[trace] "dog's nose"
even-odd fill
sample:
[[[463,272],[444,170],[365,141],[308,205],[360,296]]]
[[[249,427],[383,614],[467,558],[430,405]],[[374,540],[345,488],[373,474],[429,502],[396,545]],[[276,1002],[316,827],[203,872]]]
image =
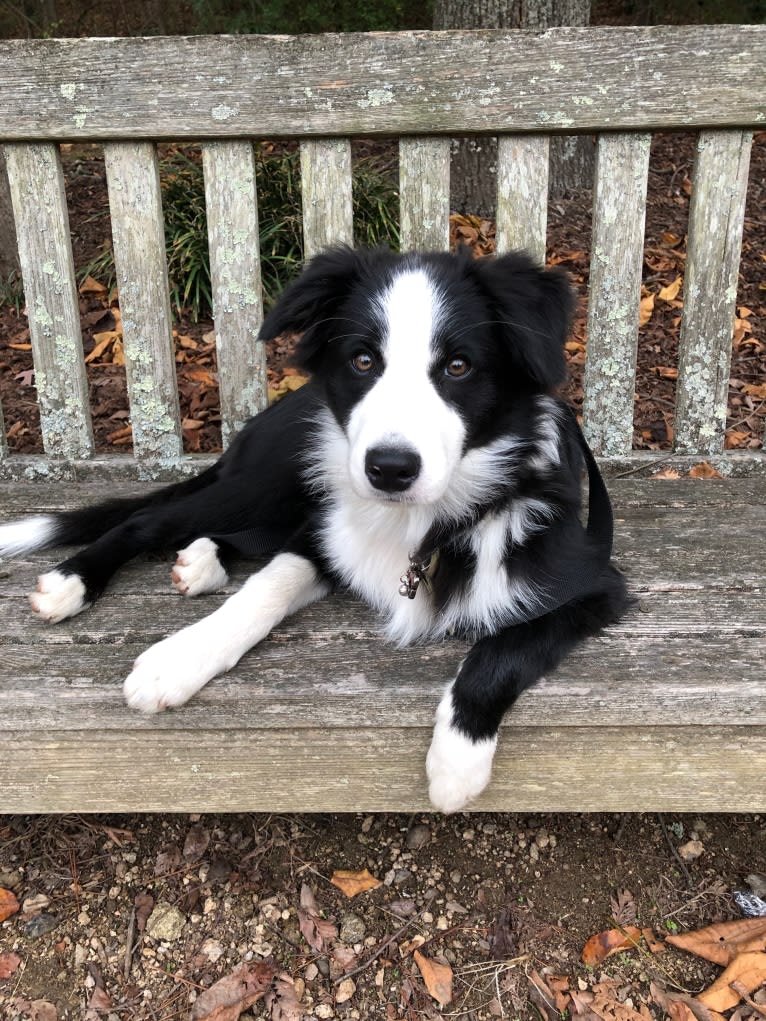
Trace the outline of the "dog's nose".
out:
[[[370,484],[376,489],[389,493],[406,491],[416,480],[420,472],[422,464],[420,456],[410,449],[390,446],[379,446],[368,449],[365,459],[365,471]]]

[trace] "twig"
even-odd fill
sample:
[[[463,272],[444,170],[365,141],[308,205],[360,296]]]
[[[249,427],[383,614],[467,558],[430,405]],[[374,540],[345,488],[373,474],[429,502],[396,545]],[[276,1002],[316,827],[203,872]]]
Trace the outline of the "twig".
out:
[[[124,980],[127,984],[129,977],[132,964],[133,948],[133,944],[135,932],[136,920],[136,913],[135,904],[133,906],[128,924],[126,950],[123,971]]]
[[[666,841],[684,876],[689,890],[693,885],[693,879],[686,865],[678,853],[667,829],[661,812],[656,814]]]

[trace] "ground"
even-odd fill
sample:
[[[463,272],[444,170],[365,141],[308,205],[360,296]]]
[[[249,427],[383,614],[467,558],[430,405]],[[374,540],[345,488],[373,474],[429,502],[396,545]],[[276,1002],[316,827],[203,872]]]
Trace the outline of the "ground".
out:
[[[84,1018],[90,1000],[104,1007],[91,1018],[184,1019],[203,989],[250,961],[273,958],[309,1017],[379,1019],[438,1017],[549,1019],[568,1016],[537,999],[530,983],[567,995],[604,995],[612,1013],[582,1013],[585,1018],[663,1018],[656,987],[696,994],[722,969],[674,948],[628,948],[591,967],[580,958],[589,937],[630,918],[659,937],[742,916],[731,891],[746,888],[745,875],[766,872],[766,818],[759,816],[535,816],[464,814],[451,817],[347,814],[339,816],[171,816],[10,818],[0,823],[0,886],[14,890],[22,909],[0,926],[0,963],[10,951],[22,961],[0,988],[0,1015],[6,1018]],[[453,972],[453,998],[440,1011],[413,956],[417,947],[429,961],[441,958]],[[350,898],[328,881],[339,870],[368,871],[382,884]],[[244,1017],[299,1018],[258,1001]],[[305,921],[317,909],[331,926],[318,941]],[[695,839],[699,856],[683,864],[676,855]],[[34,1014],[31,1004],[38,999],[53,1005],[55,1012]],[[159,915],[170,905],[163,929]],[[569,1016],[578,1016],[570,999]]]
[[[0,817],[0,941],[0,1016],[4,1018],[166,1021],[194,1016],[229,1021],[263,988],[243,1017],[405,1019],[436,1017],[543,1019],[564,1018],[718,1020],[696,997],[722,968],[668,946],[657,946],[655,939],[743,917],[733,895],[766,873],[766,818],[761,816],[534,816],[470,814],[452,816],[260,816]],[[656,140],[651,168],[636,420],[636,445],[660,450],[671,443],[674,376],[693,144],[688,136],[669,135]],[[759,444],[766,410],[766,296],[763,283],[766,252],[766,133],[754,145],[739,292],[730,396],[729,447]],[[92,285],[81,290],[81,307],[98,449],[114,451],[131,447],[116,303],[106,291]],[[182,317],[177,326],[177,359],[187,450],[215,450],[220,443],[211,324]],[[0,387],[9,446],[20,453],[41,449],[28,331],[21,309],[0,308]],[[588,195],[553,202],[549,218],[549,259],[570,269],[582,298],[568,350],[572,372],[568,393],[577,405],[581,394],[590,220]],[[76,264],[83,268],[98,255],[108,235],[102,160],[93,149],[68,150],[66,168]],[[581,954],[591,935],[636,922],[645,935],[599,963],[583,964]],[[493,249],[493,224],[462,216],[453,220],[453,234],[481,251]],[[349,898],[329,880],[338,870],[369,871],[381,884]],[[227,975],[238,975],[229,1007],[204,1005],[203,991]],[[732,1015],[738,1020],[766,1016],[763,993],[751,984],[753,1005]],[[284,384],[285,346],[271,352],[271,381]]]

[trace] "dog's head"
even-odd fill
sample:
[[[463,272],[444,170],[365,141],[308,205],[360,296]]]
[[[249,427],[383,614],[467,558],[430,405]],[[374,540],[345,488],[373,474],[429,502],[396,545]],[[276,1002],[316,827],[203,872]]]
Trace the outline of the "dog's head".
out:
[[[328,405],[346,436],[349,480],[360,496],[423,504],[440,501],[463,454],[496,438],[512,409],[531,395],[548,392],[565,378],[564,346],[573,304],[571,289],[563,272],[537,268],[527,256],[516,252],[496,259],[475,260],[468,254],[404,254],[335,248],[315,257],[266,318],[260,335],[267,340],[288,332],[301,333],[295,361],[323,384]]]

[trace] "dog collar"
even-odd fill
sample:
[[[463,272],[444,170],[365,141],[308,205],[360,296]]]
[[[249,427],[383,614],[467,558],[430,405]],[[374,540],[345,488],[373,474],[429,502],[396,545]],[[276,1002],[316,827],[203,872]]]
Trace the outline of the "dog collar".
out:
[[[400,578],[399,594],[413,600],[417,593],[419,585],[423,582],[427,590],[431,590],[431,582],[437,567],[440,551],[436,550],[424,560],[419,560],[415,552],[408,553],[409,565],[406,571]]]

